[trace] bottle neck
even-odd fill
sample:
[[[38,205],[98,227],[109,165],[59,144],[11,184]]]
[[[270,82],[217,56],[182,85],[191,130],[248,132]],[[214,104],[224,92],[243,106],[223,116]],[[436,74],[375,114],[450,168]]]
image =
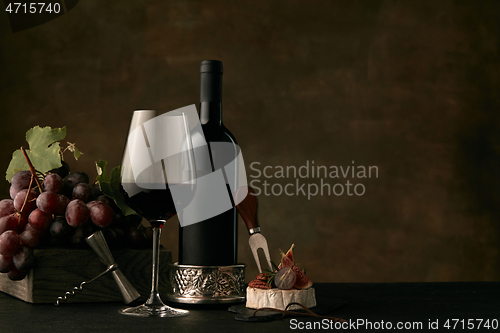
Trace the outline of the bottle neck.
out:
[[[202,125],[217,126],[222,126],[223,122],[222,117],[222,107],[220,102],[200,102],[200,121]]]
[[[206,64],[201,66],[200,79],[201,83],[200,92],[200,120],[202,125],[215,126],[222,126],[222,109],[221,105],[222,101],[222,72],[221,63],[216,61],[209,61],[207,62],[202,62]]]

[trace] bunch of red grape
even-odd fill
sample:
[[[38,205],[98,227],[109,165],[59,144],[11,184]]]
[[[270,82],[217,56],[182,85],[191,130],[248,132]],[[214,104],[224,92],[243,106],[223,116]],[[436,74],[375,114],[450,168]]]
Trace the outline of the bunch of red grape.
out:
[[[63,167],[50,172],[41,179],[37,181],[30,171],[20,171],[13,176],[11,181],[10,194],[11,199],[4,199],[0,201],[0,273],[6,273],[11,280],[20,280],[24,278],[36,262],[32,249],[47,246],[71,246],[80,248],[88,246],[84,239],[97,230],[102,230],[110,247],[124,246],[134,248],[140,248],[149,246],[152,239],[152,233],[151,228],[146,228],[141,224],[142,218],[138,215],[123,216],[113,200],[103,194],[97,184],[90,184],[88,175],[83,172],[69,173],[69,166],[63,162]]]

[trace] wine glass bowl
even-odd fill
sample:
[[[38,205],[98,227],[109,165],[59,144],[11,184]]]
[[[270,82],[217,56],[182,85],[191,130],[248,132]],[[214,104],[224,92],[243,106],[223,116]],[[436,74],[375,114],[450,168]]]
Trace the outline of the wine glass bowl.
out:
[[[121,165],[120,191],[125,202],[139,214],[148,220],[153,230],[153,248],[152,285],[150,297],[143,305],[123,309],[119,312],[126,315],[143,316],[168,317],[186,316],[190,313],[186,310],[176,309],[163,304],[158,291],[158,276],[160,241],[161,229],[168,219],[186,207],[193,197],[196,185],[196,178],[193,152],[190,132],[186,115],[182,112],[174,111],[159,115],[153,110],[137,110],[133,114]]]

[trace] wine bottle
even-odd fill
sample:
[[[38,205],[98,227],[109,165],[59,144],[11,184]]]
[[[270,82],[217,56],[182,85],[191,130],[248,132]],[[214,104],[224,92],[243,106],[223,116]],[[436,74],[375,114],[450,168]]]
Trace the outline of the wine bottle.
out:
[[[233,265],[237,263],[237,210],[232,202],[232,208],[218,215],[208,219],[179,229],[179,264],[207,266],[216,266]],[[210,153],[212,172],[217,168],[213,147],[217,145],[212,143],[223,142],[231,144],[230,155],[234,149],[234,159],[236,156],[237,148],[235,139],[231,132],[224,126],[222,116],[222,79],[223,69],[222,62],[214,60],[206,60],[201,63],[200,72],[201,83],[200,98],[200,122]],[[226,186],[232,201],[231,191],[224,168],[221,169],[226,179]],[[227,151],[225,157],[227,160]]]

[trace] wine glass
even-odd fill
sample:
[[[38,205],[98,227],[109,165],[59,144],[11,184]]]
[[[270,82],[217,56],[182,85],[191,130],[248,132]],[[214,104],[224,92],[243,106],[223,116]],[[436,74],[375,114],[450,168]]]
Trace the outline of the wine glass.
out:
[[[188,119],[185,113],[177,111],[173,111],[157,116],[156,111],[150,110],[137,110],[133,114],[121,165],[120,190],[126,203],[139,214],[148,220],[153,230],[153,248],[152,285],[150,297],[143,305],[123,309],[119,312],[126,315],[165,317],[172,317],[185,316],[189,314],[188,310],[176,309],[165,305],[160,298],[158,290],[158,274],[160,241],[161,229],[167,220],[187,206],[194,196],[196,181],[195,165]]]

